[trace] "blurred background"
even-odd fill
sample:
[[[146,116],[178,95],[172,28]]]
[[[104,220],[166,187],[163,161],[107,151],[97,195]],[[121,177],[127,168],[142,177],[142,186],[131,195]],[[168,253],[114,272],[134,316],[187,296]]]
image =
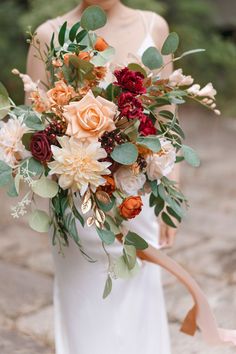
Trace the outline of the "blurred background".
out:
[[[236,0],[124,0],[131,7],[155,11],[166,18],[172,31],[177,31],[181,39],[180,51],[196,48],[206,48],[205,53],[187,57],[179,63],[186,74],[190,74],[201,84],[212,81],[218,92],[218,104],[223,113],[221,117],[217,117],[206,111],[193,105],[184,108],[181,112],[181,121],[187,136],[187,143],[194,147],[199,153],[202,163],[198,170],[182,165],[182,187],[187,195],[191,207],[177,237],[175,247],[168,252],[183,265],[196,278],[207,294],[220,326],[236,328],[236,189],[235,185],[236,169],[235,153],[236,149],[236,106],[235,102],[236,80]],[[53,312],[52,299],[53,267],[47,235],[36,234],[29,230],[24,219],[16,222],[10,217],[10,206],[15,204],[15,200],[10,200],[1,190],[0,195],[2,206],[0,217],[0,354],[53,354]],[[78,0],[1,0],[0,9],[0,78],[17,104],[23,103],[23,91],[19,80],[10,71],[16,66],[20,71],[25,72],[27,48],[25,33],[29,24],[34,29],[45,20],[62,14],[78,4]],[[169,275],[163,273],[173,349],[173,354],[235,354],[235,348],[209,348],[202,341],[199,335],[195,338],[190,338],[178,332],[181,321],[191,305],[191,299],[185,290]]]

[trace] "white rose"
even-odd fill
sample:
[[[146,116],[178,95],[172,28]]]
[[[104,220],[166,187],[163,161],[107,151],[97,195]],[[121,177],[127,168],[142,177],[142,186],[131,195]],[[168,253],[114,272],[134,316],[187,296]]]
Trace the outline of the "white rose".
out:
[[[214,100],[215,98],[215,94],[216,96],[217,92],[214,88],[212,84],[213,83],[209,83],[198,92],[198,96],[203,97],[209,97]]]
[[[147,162],[147,173],[148,177],[151,181],[155,180],[159,180],[162,176],[167,176],[173,169],[175,164],[176,156],[176,151],[173,145],[168,141],[164,139],[160,139],[162,150],[159,152],[152,155],[149,155],[146,160]]]
[[[179,86],[187,86],[192,85],[193,81],[194,81],[192,77],[189,75],[187,76],[183,75],[183,73],[182,69],[177,69],[171,74],[169,78],[169,82],[170,86],[174,86],[172,87]]]
[[[121,167],[115,172],[114,177],[117,188],[121,190],[123,192],[129,195],[137,195],[138,192],[143,186],[146,181],[146,177],[143,173],[137,174],[139,175],[134,174],[134,173],[130,167]]]

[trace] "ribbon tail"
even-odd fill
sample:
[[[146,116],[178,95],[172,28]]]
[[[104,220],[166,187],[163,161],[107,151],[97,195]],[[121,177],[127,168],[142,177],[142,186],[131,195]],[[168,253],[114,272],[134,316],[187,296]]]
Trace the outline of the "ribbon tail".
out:
[[[223,344],[227,342],[236,345],[236,330],[227,330],[218,328],[216,322],[215,318],[205,295],[197,283],[185,269],[175,261],[161,251],[150,245],[146,250],[137,252],[137,254],[140,258],[158,265],[164,268],[177,278],[188,290],[192,296],[194,301],[194,306],[187,315],[183,323],[181,330],[185,333],[191,335],[195,334],[197,327],[199,328],[206,342],[213,345]]]

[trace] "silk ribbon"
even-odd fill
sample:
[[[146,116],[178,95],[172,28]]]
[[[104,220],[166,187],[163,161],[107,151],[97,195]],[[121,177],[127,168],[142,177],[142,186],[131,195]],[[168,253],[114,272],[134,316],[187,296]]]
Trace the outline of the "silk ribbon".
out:
[[[153,263],[162,267],[173,275],[186,287],[193,297],[194,302],[194,306],[188,313],[182,325],[181,330],[183,333],[193,336],[198,328],[202,333],[204,340],[211,345],[217,345],[229,343],[236,345],[236,330],[228,330],[217,327],[216,321],[209,304],[205,295],[197,283],[192,277],[184,268],[171,258],[161,251],[150,245],[146,250],[140,251],[137,252],[138,257],[146,261]]]

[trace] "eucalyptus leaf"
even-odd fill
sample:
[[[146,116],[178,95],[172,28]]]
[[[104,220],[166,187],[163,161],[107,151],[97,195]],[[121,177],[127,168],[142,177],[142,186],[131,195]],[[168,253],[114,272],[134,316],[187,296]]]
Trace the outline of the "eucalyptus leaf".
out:
[[[111,292],[112,290],[112,280],[110,276],[108,275],[105,285],[104,291],[103,294],[103,299],[107,298]]]
[[[106,24],[107,20],[106,14],[104,10],[100,7],[95,5],[94,6],[90,6],[85,9],[82,15],[81,20],[81,27],[89,31],[89,30],[93,31],[104,26]]]
[[[29,219],[29,224],[32,229],[38,232],[43,232],[41,233],[48,232],[51,222],[50,218],[46,212],[42,210],[37,209],[37,210],[30,214]]]
[[[96,66],[103,66],[108,62],[109,62],[114,55],[115,53],[115,49],[112,47],[108,47],[106,50],[99,52],[96,53],[90,61],[92,63]]]
[[[173,32],[171,32],[166,39],[161,50],[161,53],[164,55],[168,55],[173,53],[178,49],[179,43],[179,37],[177,33]]]
[[[38,180],[34,181],[32,185],[32,191],[36,194],[43,198],[50,198],[50,199],[56,196],[58,192],[59,188],[58,184],[54,181],[44,176]]]
[[[146,49],[142,56],[142,63],[151,70],[157,69],[161,67],[163,64],[163,60],[162,56],[156,47],[148,47],[150,48]]]
[[[200,160],[195,150],[190,147],[186,145],[182,145],[182,149],[184,158],[191,166],[195,167],[199,167],[200,165]]]
[[[10,103],[9,96],[7,91],[3,84],[0,81],[0,119],[3,119],[8,113],[10,109],[11,104]]]
[[[128,63],[128,68],[132,71],[139,72],[145,77],[147,77],[147,74],[144,68],[140,65],[136,63],[130,63],[129,65]]]
[[[9,188],[7,193],[9,197],[16,197],[18,196],[18,192],[16,188],[15,179],[12,177],[10,181]]]
[[[160,140],[155,136],[150,135],[146,137],[138,137],[137,142],[138,144],[143,145],[149,149],[156,153],[160,151],[161,149],[161,147]]]
[[[39,131],[44,130],[45,128],[44,123],[43,125],[42,121],[36,113],[32,112],[28,112],[25,116],[24,122],[28,128]]]
[[[0,187],[2,187],[6,185],[11,181],[12,175],[12,168],[5,163],[4,161],[0,161]]]
[[[125,244],[127,245],[131,245],[135,246],[136,249],[138,249],[142,250],[148,248],[148,243],[140,236],[134,232],[129,231],[126,236],[125,239]]]
[[[120,234],[120,230],[114,219],[109,215],[106,215],[106,222],[107,222],[109,226],[111,231],[116,235]]]
[[[116,146],[111,154],[112,159],[117,162],[124,165],[130,165],[134,163],[137,160],[138,156],[138,150],[136,146],[134,144],[130,143],[123,143],[125,144],[118,145]]]
[[[112,244],[115,240],[115,234],[111,231],[103,229],[101,229],[97,227],[96,228],[97,232],[99,236],[104,243],[108,245]]]
[[[124,245],[123,252],[125,261],[129,269],[129,270],[133,269],[136,263],[137,256],[136,251],[136,247],[132,245],[126,245],[128,244]]]
[[[156,201],[154,211],[156,216],[158,217],[161,211],[164,209],[165,203],[161,198],[156,198]]]
[[[125,260],[124,256],[122,256],[118,258],[114,264],[114,272],[117,278],[120,278],[127,279],[136,274],[139,268],[139,267],[136,261],[135,267],[131,270],[130,271]]]
[[[28,172],[29,171],[31,177],[33,176],[37,176],[43,173],[44,171],[44,166],[38,161],[32,157],[31,158],[27,158],[27,159],[23,161],[20,167],[21,174],[23,175],[24,174],[24,170],[25,168]]]

